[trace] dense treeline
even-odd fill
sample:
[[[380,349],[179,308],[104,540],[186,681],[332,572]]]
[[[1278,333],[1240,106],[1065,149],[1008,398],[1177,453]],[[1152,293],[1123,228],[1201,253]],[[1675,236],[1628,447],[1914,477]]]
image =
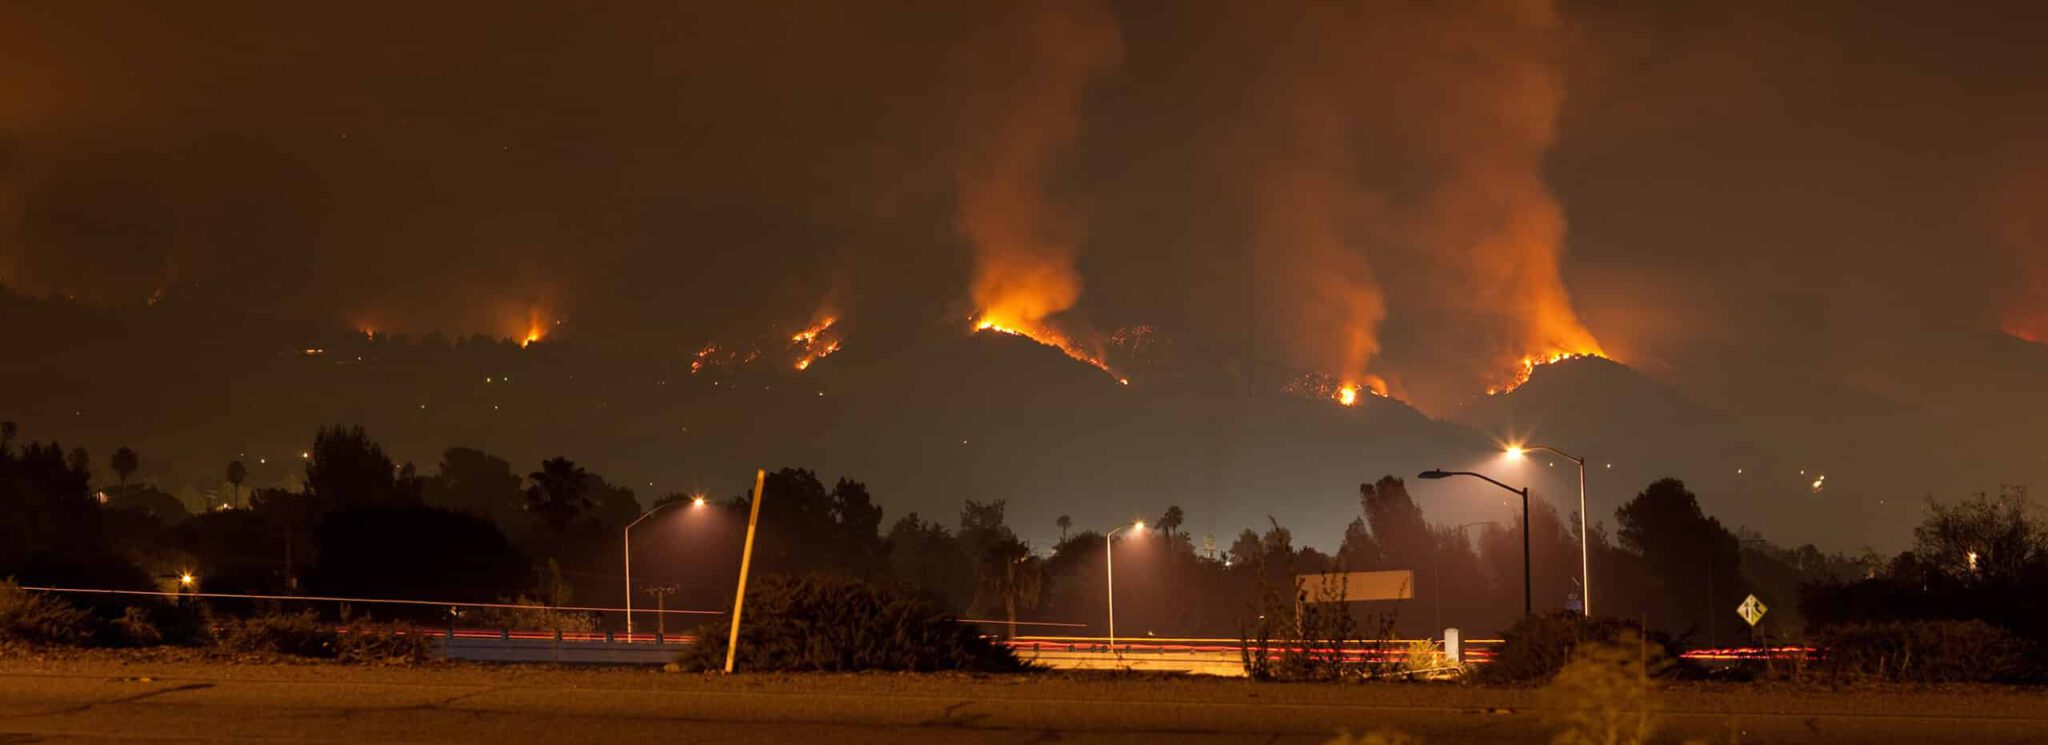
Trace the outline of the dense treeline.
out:
[[[0,574],[28,585],[171,589],[188,570],[208,592],[396,598],[465,603],[517,600],[552,606],[624,604],[623,532],[633,521],[635,605],[717,610],[729,603],[752,493],[702,500],[673,493],[643,506],[633,492],[558,456],[522,476],[509,462],[471,448],[449,448],[431,474],[393,460],[359,427],[325,427],[313,438],[300,488],[239,491],[238,462],[226,467],[236,503],[193,516],[148,485],[128,482],[140,455],[124,448],[108,460],[114,481],[95,488],[90,455],[52,443],[20,442],[11,423],[0,435],[0,523]],[[1594,609],[1601,615],[1629,619],[1694,647],[1752,640],[1733,610],[1752,592],[1773,608],[1759,630],[1785,639],[1816,623],[1925,618],[1983,619],[2033,639],[2048,638],[2039,604],[2048,586],[2048,536],[2018,495],[1933,506],[1912,550],[1888,562],[1849,559],[1807,546],[1788,550],[1726,529],[1680,481],[1667,479],[1649,485],[1615,513],[1613,535],[1598,525],[1590,536]],[[1412,600],[1356,604],[1354,612],[1392,619],[1397,634],[1430,636],[1448,625],[1487,635],[1509,626],[1521,608],[1521,517],[1511,514],[1491,523],[1451,526],[1429,523],[1399,478],[1385,477],[1358,487],[1359,510],[1334,553],[1295,544],[1292,532],[1276,522],[1240,533],[1226,548],[1199,548],[1181,528],[1188,516],[1168,505],[1146,530],[1120,531],[1114,542],[1118,630],[1124,636],[1237,636],[1255,614],[1263,591],[1293,586],[1291,576],[1339,570],[1405,569],[1415,572]],[[1105,535],[1060,521],[1061,538],[1053,547],[1031,547],[1008,522],[1004,502],[967,500],[951,521],[913,513],[889,521],[864,483],[840,477],[829,485],[809,470],[781,469],[766,475],[754,570],[766,574],[830,573],[899,584],[967,617],[1020,624],[1012,633],[1102,633],[1106,611]],[[1536,608],[1554,611],[1578,595],[1579,522],[1538,500],[1529,524]],[[446,606],[418,606],[407,612],[419,620],[489,623],[503,619],[449,619]],[[259,603],[215,604],[222,610],[253,610]],[[1032,622],[1079,623],[1085,627],[1029,626]]]

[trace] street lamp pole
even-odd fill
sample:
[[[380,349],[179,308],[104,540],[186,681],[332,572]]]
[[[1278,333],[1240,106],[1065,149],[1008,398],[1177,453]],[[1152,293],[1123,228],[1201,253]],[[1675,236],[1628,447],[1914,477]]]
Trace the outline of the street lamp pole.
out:
[[[655,507],[643,513],[627,524],[622,532],[624,545],[623,557],[626,624],[626,642],[631,643],[634,628],[632,598],[633,586],[631,574],[631,553],[630,532],[633,527],[659,511],[684,503],[680,500]],[[705,499],[700,496],[689,500],[689,504],[694,508],[705,505]]]
[[[1582,615],[1591,617],[1591,593],[1589,552],[1590,538],[1586,497],[1586,462],[1584,458],[1578,457],[1557,449],[1545,446],[1515,446],[1509,448],[1507,452],[1512,457],[1522,457],[1524,453],[1534,451],[1546,451],[1576,463],[1579,473],[1579,505],[1578,510],[1581,523],[1581,585]]]
[[[1108,645],[1112,653],[1116,654],[1115,642],[1114,589],[1113,554],[1113,539],[1118,533],[1128,530],[1143,531],[1145,526],[1143,521],[1136,521],[1132,525],[1122,526],[1112,529],[1105,535],[1105,554],[1108,624]]]
[[[1522,519],[1524,595],[1525,616],[1533,615],[1529,530],[1529,489],[1513,487],[1479,473],[1463,471],[1454,472],[1438,469],[1423,472],[1417,477],[1432,480],[1456,476],[1465,476],[1481,479],[1501,488],[1520,495],[1522,505]]]

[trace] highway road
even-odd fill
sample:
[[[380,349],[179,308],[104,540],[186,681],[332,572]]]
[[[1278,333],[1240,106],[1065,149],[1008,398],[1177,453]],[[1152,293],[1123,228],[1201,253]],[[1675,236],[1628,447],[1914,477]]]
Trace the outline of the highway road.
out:
[[[235,742],[546,743],[560,742],[813,743],[1322,743],[1341,730],[1397,729],[1431,743],[1545,743],[1555,731],[1531,691],[1438,685],[1280,685],[1229,679],[1068,674],[981,677],[950,675],[742,675],[729,678],[616,668],[583,669],[443,663],[422,668],[233,664],[187,661],[123,662],[114,658],[26,659],[0,659],[0,742]],[[1663,692],[1660,716],[1669,735],[1748,743],[2048,743],[2048,693],[1999,689],[1868,695],[1697,685]]]

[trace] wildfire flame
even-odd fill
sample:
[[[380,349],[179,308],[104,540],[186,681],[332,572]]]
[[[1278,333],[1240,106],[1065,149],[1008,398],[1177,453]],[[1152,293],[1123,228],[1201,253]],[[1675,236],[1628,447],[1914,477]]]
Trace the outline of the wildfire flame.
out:
[[[1129,385],[1129,380],[1115,371],[1097,354],[1092,353],[1077,344],[1062,333],[1041,324],[1027,326],[1002,323],[985,316],[975,322],[975,332],[990,331],[1026,338],[1042,345],[1058,349],[1070,358],[1097,368],[1117,379],[1120,384]]]
[[[807,370],[813,363],[839,350],[841,346],[839,341],[832,341],[816,351],[807,355],[795,363],[794,368],[799,371]]]
[[[817,340],[820,334],[831,328],[836,322],[836,318],[828,317],[791,336],[791,341],[808,346]]]
[[[1356,405],[1362,392],[1381,398],[1389,398],[1386,381],[1376,376],[1367,376],[1359,382],[1345,382],[1338,387],[1333,397],[1339,404],[1347,407]]]
[[[805,371],[817,361],[834,353],[842,347],[839,339],[824,337],[836,323],[837,317],[827,316],[793,335],[790,340],[793,346],[797,348],[799,356],[793,366],[796,371]]]
[[[541,341],[546,335],[548,331],[547,323],[538,307],[528,309],[526,328],[523,334],[519,338],[519,344],[521,348],[525,348],[536,342]]]
[[[1577,353],[1556,352],[1544,357],[1526,356],[1520,361],[1520,365],[1513,374],[1510,381],[1487,389],[1487,395],[1499,395],[1513,391],[1528,381],[1537,367],[1576,359],[1605,358],[1597,352]]]

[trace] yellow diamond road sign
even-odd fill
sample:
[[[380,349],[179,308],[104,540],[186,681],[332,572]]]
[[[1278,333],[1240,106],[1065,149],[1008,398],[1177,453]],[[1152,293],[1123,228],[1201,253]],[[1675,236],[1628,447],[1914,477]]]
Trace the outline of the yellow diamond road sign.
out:
[[[1754,595],[1749,595],[1746,599],[1737,609],[1738,614],[1751,626],[1755,626],[1768,610]]]

